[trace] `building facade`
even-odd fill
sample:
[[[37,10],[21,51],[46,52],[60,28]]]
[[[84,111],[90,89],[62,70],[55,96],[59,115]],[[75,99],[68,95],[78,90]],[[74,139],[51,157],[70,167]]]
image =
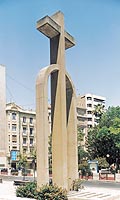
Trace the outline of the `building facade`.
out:
[[[5,72],[5,66],[1,65],[0,66],[0,168],[5,167],[6,165],[6,157],[7,143],[6,138],[7,140],[6,129],[6,87]]]
[[[7,153],[8,167],[11,167],[16,168],[17,166],[18,156],[17,156],[19,153],[27,155],[28,159],[28,163],[31,163],[32,152],[36,149],[36,112],[32,110],[26,110],[19,106],[14,103],[8,103],[6,106],[6,110],[7,128],[7,143],[8,148]],[[51,109],[49,105],[48,110],[48,118],[50,130],[51,133]]]
[[[80,143],[80,145],[84,148],[82,149],[86,150],[85,145],[86,138],[87,134],[87,110],[86,108],[84,99],[80,99],[82,98],[79,96],[77,98],[77,104],[76,108],[77,112],[77,126],[79,130],[80,128],[80,130],[83,134],[83,136],[84,134],[83,139]]]
[[[6,113],[7,123],[8,145],[8,150],[7,154],[8,162],[9,166],[12,167],[16,168],[17,158],[18,153],[24,154],[22,153],[24,153],[29,157],[35,147],[36,139],[36,135],[35,137],[36,131],[36,115],[35,111],[31,110],[25,110],[21,107],[17,105],[14,103],[8,103],[6,106]]]
[[[105,107],[106,98],[104,97],[92,94],[86,94],[82,96],[79,96],[79,101],[84,102],[85,107],[87,112],[87,127],[90,128],[95,126],[98,122],[98,118],[94,115],[93,111],[94,111],[96,106],[99,105],[103,105]]]
[[[22,154],[25,153],[29,159],[32,152],[36,147],[36,112],[32,110],[26,110],[19,106],[14,103],[8,103],[6,106],[6,119],[7,124],[6,128],[7,136],[6,135],[7,141],[7,160],[8,166],[16,168],[17,162],[17,154],[20,153]],[[77,97],[76,114],[77,112],[77,125],[80,129],[84,135],[83,139],[80,144],[83,148],[85,150],[86,150],[85,143],[87,135],[88,128],[90,127],[94,127],[97,122],[95,115],[93,113],[93,109],[94,111],[96,105],[101,104],[105,106],[105,98],[100,96],[90,94],[86,94],[86,95]],[[48,106],[48,119],[50,130],[49,128],[51,134],[51,108],[52,107]]]

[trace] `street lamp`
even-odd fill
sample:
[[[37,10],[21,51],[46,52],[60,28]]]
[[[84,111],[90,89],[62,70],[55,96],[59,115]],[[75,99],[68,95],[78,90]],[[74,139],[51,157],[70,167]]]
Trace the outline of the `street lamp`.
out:
[[[108,154],[105,156],[108,158],[111,156]]]
[[[107,159],[108,164],[109,162],[109,159],[110,155],[108,154],[106,155]],[[109,165],[110,165],[111,164],[109,164]]]
[[[34,182],[35,180],[35,176],[36,164],[36,159],[34,157],[32,161],[33,168],[34,178]]]

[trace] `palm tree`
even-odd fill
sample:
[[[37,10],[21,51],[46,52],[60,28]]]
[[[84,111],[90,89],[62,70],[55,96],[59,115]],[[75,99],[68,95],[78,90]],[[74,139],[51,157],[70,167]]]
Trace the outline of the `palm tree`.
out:
[[[102,104],[99,104],[95,105],[95,108],[92,113],[96,116],[94,117],[98,117],[99,119],[100,120],[105,110],[105,106]]]

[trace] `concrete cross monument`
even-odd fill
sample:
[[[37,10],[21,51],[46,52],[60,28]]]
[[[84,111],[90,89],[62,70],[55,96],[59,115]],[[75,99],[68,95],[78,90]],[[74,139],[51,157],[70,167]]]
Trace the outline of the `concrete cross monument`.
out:
[[[78,178],[78,169],[77,146],[77,132],[76,109],[76,99],[75,90],[71,79],[65,68],[65,50],[75,45],[74,38],[64,30],[64,15],[60,11],[51,16],[52,17],[47,16],[41,19],[37,23],[37,30],[38,30],[50,39],[50,65],[42,69],[39,73],[37,77],[36,86],[36,116],[37,146],[37,184],[38,188],[43,184],[49,183],[49,177],[48,154],[48,137],[49,133],[48,114],[48,77],[51,76],[51,115],[52,149],[52,173],[53,183],[56,183],[57,185],[67,189],[71,189],[71,184],[74,179]]]

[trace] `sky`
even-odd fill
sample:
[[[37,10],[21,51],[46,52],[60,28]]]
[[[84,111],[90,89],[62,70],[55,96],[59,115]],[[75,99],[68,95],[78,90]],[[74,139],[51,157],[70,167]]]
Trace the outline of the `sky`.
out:
[[[37,75],[42,68],[49,65],[50,61],[49,57],[50,51],[49,39],[36,30],[36,22],[43,17],[47,15],[51,16],[58,11],[64,12],[65,26],[65,30],[71,34],[75,39],[76,45],[66,51],[66,68],[74,83],[77,95],[83,95],[87,93],[90,93],[106,97],[106,106],[120,106],[120,49],[120,0],[50,0],[0,0],[0,64],[5,65],[6,69],[6,96],[7,102],[13,102],[27,109],[35,108],[36,101],[35,96],[36,94],[35,89],[36,79]]]

